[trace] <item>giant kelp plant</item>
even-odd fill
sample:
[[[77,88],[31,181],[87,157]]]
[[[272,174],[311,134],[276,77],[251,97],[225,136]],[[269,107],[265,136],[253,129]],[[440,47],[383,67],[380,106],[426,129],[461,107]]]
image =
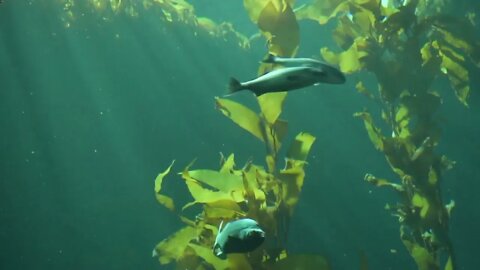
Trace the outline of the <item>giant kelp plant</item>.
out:
[[[178,214],[186,226],[157,245],[154,251],[161,264],[175,262],[179,269],[291,269],[296,266],[305,269],[328,269],[328,264],[322,256],[310,255],[293,255],[287,253],[286,244],[289,224],[294,208],[298,201],[305,177],[304,168],[308,154],[315,138],[307,133],[299,133],[287,151],[284,169],[278,169],[278,154],[287,131],[287,122],[279,118],[287,93],[274,93],[265,95],[257,99],[260,110],[258,114],[241,104],[228,99],[216,98],[216,107],[227,117],[260,140],[264,144],[266,151],[266,168],[249,162],[241,168],[235,168],[234,154],[222,159],[220,170],[190,170],[191,165],[187,166],[181,174],[194,201],[186,204]],[[245,1],[245,5],[253,21],[256,22],[269,43],[270,51],[280,55],[293,56],[298,47],[299,37],[297,21],[289,3],[282,1]],[[218,231],[217,227],[220,222],[241,218],[248,217],[257,220],[267,235],[266,243],[250,254],[239,254],[229,255],[225,261],[213,256],[212,247]],[[161,188],[164,177],[169,173],[172,165],[159,175],[154,183],[158,201],[172,211],[175,210],[174,200],[163,193]],[[199,203],[202,209],[195,220],[190,220],[182,214],[184,210]],[[259,73],[275,68],[266,64],[260,66]]]
[[[191,164],[180,173],[194,200],[183,206],[179,216],[186,226],[157,245],[154,252],[159,258],[161,264],[176,262],[178,269],[289,269],[293,265],[298,265],[306,269],[328,269],[327,263],[321,256],[291,255],[287,254],[285,246],[289,222],[303,186],[305,174],[304,168],[308,154],[315,138],[307,133],[299,133],[290,146],[286,156],[286,163],[284,169],[277,169],[276,158],[287,129],[287,122],[278,118],[282,110],[282,106],[271,106],[282,103],[258,101],[262,111],[258,114],[236,102],[226,99],[217,98],[216,103],[219,110],[233,121],[263,142],[267,150],[267,168],[248,162],[241,168],[236,168],[233,154],[222,160],[220,170],[190,170]],[[215,257],[212,250],[219,222],[247,216],[258,221],[268,236],[265,244],[247,256],[243,254],[231,255],[224,261]],[[155,189],[158,201],[171,210],[175,210],[174,200],[163,193],[161,188],[163,180],[170,170],[171,166],[155,179]],[[183,210],[199,203],[203,208],[194,221],[182,215]]]
[[[448,79],[459,100],[466,106],[470,90],[469,81],[470,70],[480,66],[480,43],[475,35],[474,13],[466,11],[467,17],[454,17],[442,9],[446,1],[431,2],[419,0],[404,1],[401,5],[396,1],[362,0],[341,1],[337,0],[318,0],[298,12],[299,17],[312,19],[325,23],[334,17],[337,22],[333,37],[343,51],[337,54],[324,47],[321,52],[326,60],[339,65],[344,72],[349,73],[366,70],[374,74],[378,83],[378,94],[372,94],[361,80],[356,85],[359,92],[376,101],[381,109],[381,118],[391,130],[385,135],[375,123],[368,110],[354,114],[363,120],[370,139],[377,150],[383,152],[390,166],[399,179],[398,183],[366,174],[365,180],[377,186],[385,186],[391,188],[400,195],[401,202],[386,207],[397,217],[400,224],[400,238],[420,269],[425,270],[442,269],[456,269],[455,252],[447,229],[454,202],[443,204],[441,189],[442,175],[455,164],[446,157],[435,152],[441,138],[441,125],[436,113],[442,104],[442,97],[432,87],[434,81],[442,76]]]

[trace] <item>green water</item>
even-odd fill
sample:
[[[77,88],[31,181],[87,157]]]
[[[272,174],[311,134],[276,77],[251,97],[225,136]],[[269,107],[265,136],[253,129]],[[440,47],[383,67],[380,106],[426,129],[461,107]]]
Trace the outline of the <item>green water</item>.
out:
[[[152,12],[136,18],[121,15],[107,22],[87,12],[68,28],[61,19],[62,11],[56,5],[38,1],[4,0],[0,7],[0,269],[163,269],[151,255],[154,245],[182,226],[178,218],[156,202],[153,190],[153,179],[175,159],[177,172],[197,157],[196,168],[218,168],[219,152],[235,154],[239,165],[251,158],[262,163],[263,147],[257,140],[237,127],[214,109],[214,97],[223,95],[230,75],[245,80],[255,77],[258,63],[267,49],[262,41],[254,42],[251,49],[241,49],[234,44],[203,35],[196,35],[187,27],[180,25],[162,25]],[[316,253],[327,255],[334,269],[358,269],[360,251],[365,252],[371,269],[416,269],[399,238],[397,221],[384,208],[385,204],[397,201],[396,195],[386,190],[374,188],[362,180],[365,173],[394,178],[382,154],[374,150],[360,121],[352,117],[353,113],[369,107],[374,112],[377,107],[354,90],[356,79],[369,74],[354,74],[345,85],[327,85],[295,91],[288,96],[283,115],[290,123],[289,141],[299,131],[307,131],[318,137],[308,162],[306,183],[291,226],[288,245],[290,252]],[[446,174],[443,189],[444,200],[455,199],[457,206],[451,220],[451,235],[456,250],[459,269],[475,269],[480,263],[480,257],[476,255],[480,238],[480,215],[478,200],[480,184],[480,113],[479,76],[472,76],[472,94],[468,110],[459,104],[451,92],[447,90],[441,114],[445,122],[441,151],[457,162],[456,168]],[[198,13],[221,20],[230,19],[240,31],[253,35],[257,28],[249,20],[240,2],[198,1]],[[330,26],[322,27],[312,22],[302,22],[300,56],[318,55],[320,46],[335,46],[330,36]],[[251,106],[256,103],[251,93],[241,93],[231,98]],[[174,181],[167,186],[186,201],[188,197],[181,185]],[[448,80],[443,80],[436,85],[440,90],[448,87]]]

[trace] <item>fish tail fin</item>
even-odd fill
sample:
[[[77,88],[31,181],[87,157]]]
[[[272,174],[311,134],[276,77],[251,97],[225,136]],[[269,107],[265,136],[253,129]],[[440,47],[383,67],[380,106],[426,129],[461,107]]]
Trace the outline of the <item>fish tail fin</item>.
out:
[[[242,84],[236,79],[232,77],[231,76],[229,83],[228,90],[228,94],[232,94],[243,89]]]
[[[277,57],[273,54],[271,53],[267,53],[269,54],[261,61],[264,63],[275,63],[275,57]]]

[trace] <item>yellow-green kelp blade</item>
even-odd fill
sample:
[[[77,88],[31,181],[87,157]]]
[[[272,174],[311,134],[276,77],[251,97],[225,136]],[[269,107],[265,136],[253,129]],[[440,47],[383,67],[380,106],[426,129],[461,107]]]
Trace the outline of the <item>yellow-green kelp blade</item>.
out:
[[[405,239],[402,240],[402,241],[415,261],[417,265],[419,270],[423,270],[440,269],[438,264],[435,259],[430,252],[416,243]]]
[[[349,7],[348,5],[348,1],[342,0],[315,0],[305,6],[297,11],[296,14],[299,20],[308,19],[316,21],[320,24],[325,24],[331,19],[337,16],[337,14],[343,12],[348,11]]]
[[[271,93],[263,95],[258,97],[258,102],[263,116],[268,124],[272,125],[276,122],[282,111],[283,106],[287,93],[285,92],[279,92],[277,93]]]
[[[175,233],[166,239],[162,241],[155,247],[154,254],[158,256],[159,262],[162,264],[167,264],[177,260],[183,255],[185,249],[191,240],[197,237],[197,231],[196,227],[186,226]]]
[[[274,1],[270,1],[263,9],[260,14],[258,20],[258,26],[262,31],[269,43],[269,52],[281,56],[287,56],[289,57],[295,55],[298,48],[300,39],[299,27],[294,13],[290,6],[287,2],[283,1],[282,7],[279,7],[274,4]]]
[[[368,112],[358,112],[353,115],[356,117],[362,118],[369,137],[371,141],[377,150],[382,151],[383,151],[384,148],[383,137],[380,130],[374,125],[373,120],[371,116]]]
[[[304,132],[300,132],[295,138],[294,142],[292,142],[287,154],[287,158],[290,159],[301,161],[306,161],[307,158],[311,148],[316,138],[312,135],[308,133]]]
[[[227,99],[216,97],[216,106],[223,114],[231,119],[235,123],[256,137],[262,141],[264,141],[260,117],[256,113],[245,106],[237,102]]]
[[[161,194],[161,187],[163,182],[163,178],[169,173],[174,163],[174,159],[169,167],[163,172],[158,175],[155,180],[155,184],[154,188],[157,201],[168,209],[173,211],[175,208],[173,199],[171,197]]]
[[[284,9],[286,5],[285,5],[287,2],[290,6],[294,6],[295,0],[244,0],[243,3],[246,11],[250,18],[252,22],[257,23],[261,13],[267,4],[272,3],[277,9],[282,10]]]

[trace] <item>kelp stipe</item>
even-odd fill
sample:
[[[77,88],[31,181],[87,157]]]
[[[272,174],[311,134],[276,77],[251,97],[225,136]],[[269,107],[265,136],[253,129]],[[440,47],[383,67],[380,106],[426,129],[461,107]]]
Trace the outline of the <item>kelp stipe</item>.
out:
[[[359,92],[376,101],[380,105],[382,120],[392,129],[387,136],[381,132],[368,111],[359,112],[354,115],[363,120],[369,137],[375,148],[384,154],[390,166],[399,179],[399,184],[367,173],[365,180],[373,185],[388,187],[400,195],[401,202],[386,207],[397,217],[400,224],[400,238],[420,270],[449,269],[456,269],[455,255],[448,231],[448,225],[454,201],[444,205],[441,194],[441,182],[443,173],[453,167],[454,163],[445,156],[437,153],[436,148],[441,138],[441,123],[437,118],[436,112],[442,104],[441,96],[430,87],[438,76],[447,76],[458,99],[466,106],[469,93],[469,63],[480,66],[480,42],[475,39],[475,26],[466,20],[449,16],[438,10],[438,5],[426,5],[425,1],[419,0],[407,1],[404,5],[394,6],[393,1],[364,0],[358,1],[319,0],[299,12],[299,17],[313,19],[323,23],[333,19],[338,22],[333,35],[336,42],[344,51],[337,54],[324,47],[321,52],[326,60],[339,65],[343,72],[350,73],[365,70],[372,72],[376,77],[378,84],[378,94],[369,91],[361,80],[356,86]]]

